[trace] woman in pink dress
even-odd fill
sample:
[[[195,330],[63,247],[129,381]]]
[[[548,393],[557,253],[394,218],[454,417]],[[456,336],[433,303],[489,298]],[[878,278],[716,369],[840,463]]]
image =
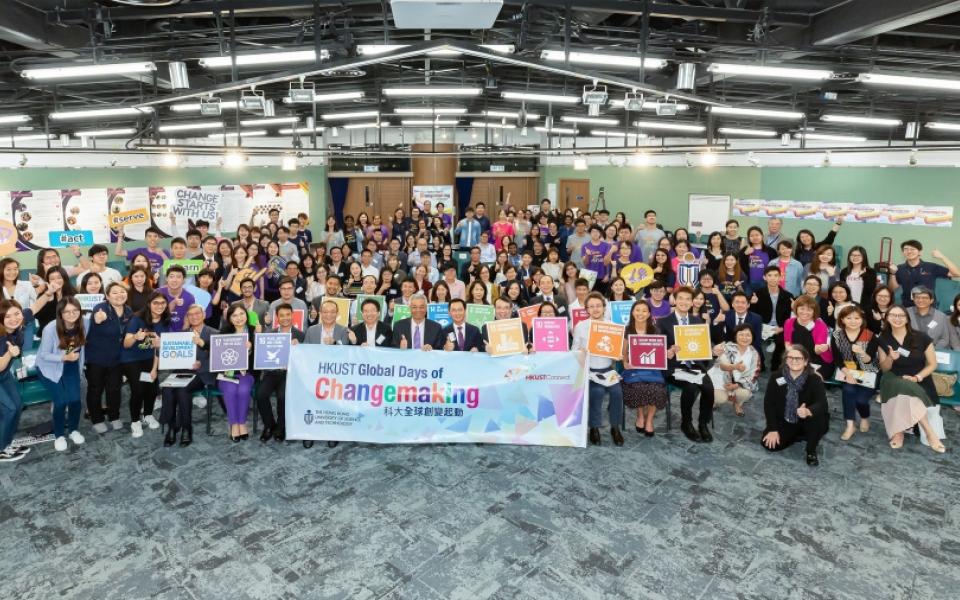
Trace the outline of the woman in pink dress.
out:
[[[507,249],[503,247],[502,240],[505,236],[512,237],[514,234],[514,226],[508,221],[506,212],[501,209],[498,215],[498,220],[492,226],[493,237],[498,251]]]

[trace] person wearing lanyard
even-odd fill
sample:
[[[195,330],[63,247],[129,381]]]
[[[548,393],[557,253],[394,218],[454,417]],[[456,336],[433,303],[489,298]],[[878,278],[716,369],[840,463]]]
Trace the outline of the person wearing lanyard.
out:
[[[127,299],[127,290],[122,284],[115,282],[107,286],[106,295],[107,301],[95,306],[87,323],[86,338],[86,355],[85,372],[88,385],[87,394],[87,410],[93,423],[93,430],[101,434],[106,433],[108,429],[101,402],[101,398],[105,392],[107,405],[106,418],[113,430],[120,430],[123,426],[120,416],[122,373],[120,366],[122,344],[127,327],[133,316],[132,309],[125,304]]]
[[[889,281],[892,291],[902,287],[902,307],[907,308],[913,306],[912,287],[921,286],[931,290],[935,289],[937,279],[960,277],[960,268],[938,250],[932,251],[932,256],[942,261],[945,265],[941,265],[921,260],[921,254],[923,247],[919,241],[909,240],[901,243],[901,250],[905,259],[905,263],[898,265],[890,265],[889,271],[891,276]]]
[[[612,438],[616,446],[623,446],[624,440],[620,427],[623,417],[623,398],[619,375],[614,371],[615,361],[605,357],[588,355],[588,364],[590,371],[599,374],[612,374],[612,385],[606,386],[592,379],[589,382],[589,440],[592,445],[601,444],[600,428],[602,421],[602,405],[604,396],[609,395],[608,412]],[[588,350],[591,323],[595,321],[603,321],[606,309],[606,301],[599,292],[592,292],[587,296],[585,306],[589,318],[578,323],[573,332],[573,350]]]
[[[272,437],[277,441],[285,441],[285,406],[286,368],[262,370],[259,384],[256,393],[256,403],[263,422],[263,431],[260,436],[260,442],[266,442]],[[293,326],[293,307],[289,304],[283,303],[275,307],[275,315],[278,326],[274,333],[290,334],[290,343],[291,347],[304,341],[305,333]],[[275,393],[277,398],[277,416],[275,419],[269,397]]]

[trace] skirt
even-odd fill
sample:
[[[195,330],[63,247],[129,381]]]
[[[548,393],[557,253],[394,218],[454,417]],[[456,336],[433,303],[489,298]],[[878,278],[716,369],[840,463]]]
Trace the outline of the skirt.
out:
[[[913,427],[927,414],[926,407],[936,405],[925,388],[915,382],[911,382],[889,372],[885,372],[881,378],[880,391],[881,412],[888,438]]]
[[[662,383],[642,382],[630,384],[622,383],[622,390],[624,403],[627,407],[635,409],[646,406],[654,406],[658,409],[664,409],[669,401],[669,397],[666,385]]]

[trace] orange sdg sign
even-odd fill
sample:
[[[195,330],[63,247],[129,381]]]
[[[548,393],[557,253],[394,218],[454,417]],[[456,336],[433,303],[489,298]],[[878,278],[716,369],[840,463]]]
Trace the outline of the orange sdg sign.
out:
[[[590,328],[588,340],[588,353],[594,356],[600,356],[616,360],[622,359],[625,326],[608,322],[592,321]]]

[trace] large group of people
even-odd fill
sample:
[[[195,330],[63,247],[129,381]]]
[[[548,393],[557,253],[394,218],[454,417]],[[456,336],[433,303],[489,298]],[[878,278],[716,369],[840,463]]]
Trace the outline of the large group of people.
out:
[[[711,443],[715,408],[728,403],[737,417],[760,389],[760,372],[770,371],[763,395],[763,447],[775,452],[805,440],[807,464],[818,465],[817,445],[829,428],[826,385],[840,385],[845,425],[841,440],[868,430],[872,402],[879,400],[890,447],[902,447],[904,431],[922,427],[933,451],[945,451],[927,419],[927,408],[939,402],[933,382],[937,349],[960,349],[960,296],[954,299],[949,316],[934,308],[936,279],[960,277],[960,269],[936,249],[927,262],[920,241],[906,240],[900,246],[905,261],[880,278],[862,246],[849,248],[844,265],[833,244],[843,223],[838,220],[822,241],[806,228],[788,240],[777,217],[740,235],[740,224],[732,218],[722,231],[693,235],[685,229],[664,230],[652,209],[634,226],[624,213],[558,211],[545,199],[536,211],[504,205],[489,214],[483,202],[467,208],[458,220],[443,204],[401,206],[391,215],[329,215],[320,229],[311,229],[305,213],[282,221],[278,209],[255,214],[228,237],[201,220],[161,249],[161,231],[147,228],[144,247],[125,249],[122,229],[112,253],[128,262],[125,274],[108,266],[109,247],[72,248],[76,264],[67,266],[55,248],[38,251],[35,274],[22,278],[17,259],[0,259],[0,462],[20,461],[30,448],[13,444],[22,405],[17,389],[19,358],[36,347],[35,366],[52,402],[54,447],[59,451],[86,441],[78,430],[84,412],[98,435],[127,428],[121,415],[122,387],[130,386],[129,431],[135,439],[166,424],[165,446],[192,443],[192,398],[203,390],[220,392],[232,441],[248,440],[247,417],[252,402],[264,422],[260,441],[284,440],[285,370],[245,370],[220,378],[210,371],[210,339],[217,333],[245,334],[251,353],[255,334],[269,329],[291,334],[291,344],[357,345],[440,352],[486,352],[487,330],[466,321],[468,304],[493,305],[495,320],[516,318],[523,307],[537,306],[537,315],[568,318],[572,349],[586,349],[592,321],[611,321],[611,302],[632,301],[624,335],[661,334],[667,338],[667,370],[658,370],[607,357],[589,356],[585,368],[594,373],[618,372],[616,385],[590,379],[588,441],[601,445],[604,400],[613,444],[623,446],[624,405],[636,410],[636,431],[652,438],[656,412],[668,405],[670,385],[680,391],[681,432],[692,441]],[[189,385],[160,387],[159,336],[169,332],[190,332],[197,351]],[[675,326],[708,325],[713,345],[712,360],[679,360]],[[639,287],[622,272],[638,262],[648,263],[652,278]],[[446,303],[451,323],[444,325],[428,318],[428,304]],[[83,308],[77,295],[102,294],[103,302]],[[199,272],[189,271],[169,258],[203,261]],[[347,299],[351,318],[342,326],[343,299]],[[532,333],[524,328],[528,351],[532,351]],[[400,306],[411,316],[394,321]],[[159,420],[152,415],[157,398],[161,404]],[[85,407],[81,398],[81,380],[86,380]],[[586,316],[574,326],[574,311]]]

